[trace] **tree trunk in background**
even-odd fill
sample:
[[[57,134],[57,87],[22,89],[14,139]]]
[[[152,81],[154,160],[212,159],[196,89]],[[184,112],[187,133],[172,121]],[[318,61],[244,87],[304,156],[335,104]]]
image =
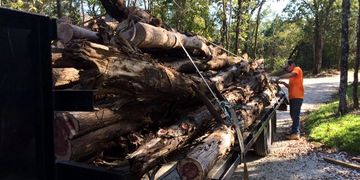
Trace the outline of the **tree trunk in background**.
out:
[[[266,0],[262,0],[262,2],[260,3],[257,15],[256,24],[255,30],[254,45],[254,57],[256,57],[257,46],[258,32],[259,26],[260,24],[261,12],[263,5],[264,4]]]
[[[232,0],[230,0],[229,3],[229,17],[228,24],[227,39],[227,44],[226,49],[230,50],[230,43],[231,45],[230,35],[229,35],[231,30],[231,26],[232,12]],[[230,54],[228,53],[227,53],[228,55]]]
[[[318,74],[320,71],[322,63],[323,47],[323,43],[321,27],[320,22],[318,15],[316,15],[315,20],[314,37],[314,57],[313,70],[313,74]]]
[[[341,46],[342,50],[340,66],[341,70],[340,78],[339,95],[339,113],[341,114],[345,114],[347,110],[346,94],[347,86],[347,77],[348,65],[349,45],[348,39],[349,31],[349,24],[350,4],[349,0],[343,0],[342,3],[342,29]]]
[[[251,29],[252,25],[251,22],[251,18],[248,18],[247,21],[247,27],[246,31],[248,35],[247,34],[245,45],[244,43],[244,48],[245,52],[250,53],[251,53],[251,35],[250,37],[251,33]],[[252,8],[250,7],[250,3],[248,2],[249,3],[245,3],[247,4],[246,8],[245,8],[248,13],[249,17],[252,17],[254,13],[258,6],[257,4],[254,8]]]
[[[184,30],[184,26],[183,28],[184,22],[183,23],[184,17],[184,11],[186,8],[186,0],[175,0],[172,2],[176,3],[176,10],[177,18],[176,27],[178,31],[183,32]]]
[[[331,10],[332,5],[334,4],[335,0],[330,0],[323,2],[322,6],[320,1],[313,1],[314,5],[314,14],[315,18],[314,31],[314,57],[313,70],[313,74],[319,74],[322,67],[323,50],[324,44],[323,35],[325,35],[326,29],[326,28],[330,28],[332,27],[328,27],[328,17]]]
[[[358,107],[359,109],[359,103],[357,91],[358,83],[358,73],[360,58],[360,6],[358,8],[358,12],[357,29],[357,43],[356,56],[354,68],[354,74],[353,91],[353,103],[354,103],[353,107],[357,109]],[[358,0],[359,4],[360,4],[360,0]]]
[[[237,19],[235,33],[235,47],[234,45],[235,49],[234,52],[237,56],[239,53],[239,47],[241,40],[240,42],[241,36],[240,25],[242,21],[242,0],[238,0],[238,6]]]
[[[82,23],[80,24],[84,24],[85,20],[85,16],[84,5],[84,1],[82,0],[80,1],[81,5],[80,3],[81,9],[82,19]]]
[[[227,42],[228,44],[227,39],[228,39],[227,34],[228,29],[227,28],[226,8],[226,0],[222,0],[222,4],[223,8],[222,15],[221,19],[222,19],[221,36],[221,44],[225,47],[227,47]]]
[[[62,18],[62,11],[61,0],[56,0],[57,15],[58,19]]]

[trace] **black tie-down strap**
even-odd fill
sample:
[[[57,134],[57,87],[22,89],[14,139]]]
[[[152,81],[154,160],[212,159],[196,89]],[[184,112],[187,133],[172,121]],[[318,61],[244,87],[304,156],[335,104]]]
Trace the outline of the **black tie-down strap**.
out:
[[[236,113],[234,109],[228,102],[222,101],[221,105],[224,110],[226,117],[226,123],[233,126],[236,132],[238,142],[240,149],[240,156],[244,164],[244,169],[243,178],[244,180],[248,180],[249,178],[249,176],[245,158],[245,148],[244,141],[240,127],[239,122],[240,124],[240,122],[237,117]]]
[[[245,149],[244,140],[240,127],[240,122],[237,116],[233,106],[226,100],[218,90],[219,89],[215,88],[214,89],[215,94],[219,97],[220,103],[221,108],[226,118],[225,123],[228,125],[233,126],[236,132],[238,142],[240,149],[240,157],[244,164],[244,169],[243,178],[244,180],[248,180],[249,178],[249,176],[245,158]]]

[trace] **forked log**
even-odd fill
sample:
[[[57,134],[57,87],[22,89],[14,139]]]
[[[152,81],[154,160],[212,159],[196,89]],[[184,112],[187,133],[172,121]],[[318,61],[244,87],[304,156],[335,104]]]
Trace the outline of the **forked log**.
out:
[[[178,173],[179,173],[182,179],[187,179],[198,180],[207,179],[207,174],[219,158],[220,158],[227,154],[230,150],[234,143],[235,137],[234,130],[224,125],[218,128],[205,139],[201,144],[197,146],[188,154],[186,158],[180,161],[177,166]]]
[[[151,169],[157,164],[165,157],[173,151],[181,147],[187,143],[193,138],[199,134],[203,129],[202,127],[207,126],[209,121],[212,119],[211,115],[208,110],[204,106],[191,113],[187,115],[187,120],[179,122],[179,123],[169,127],[161,129],[157,132],[157,136],[150,139],[144,144],[139,147],[136,151],[128,155],[127,157],[132,163],[132,172],[140,177],[145,173]]]

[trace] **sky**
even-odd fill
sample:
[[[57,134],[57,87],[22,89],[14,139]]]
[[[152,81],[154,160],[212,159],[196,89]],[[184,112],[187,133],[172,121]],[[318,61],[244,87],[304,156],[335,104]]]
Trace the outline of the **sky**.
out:
[[[266,1],[264,5],[264,7],[271,9],[271,10],[273,13],[264,19],[273,19],[276,15],[280,15],[282,11],[286,6],[289,2],[291,0],[269,0],[271,1]]]

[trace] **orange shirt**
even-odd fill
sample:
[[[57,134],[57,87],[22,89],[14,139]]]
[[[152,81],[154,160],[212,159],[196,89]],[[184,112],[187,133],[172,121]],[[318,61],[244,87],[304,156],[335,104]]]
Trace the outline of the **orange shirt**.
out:
[[[296,73],[296,76],[293,77],[289,79],[289,90],[288,88],[289,94],[289,99],[293,99],[298,98],[303,99],[304,97],[303,77],[303,73],[300,67],[295,67],[292,72]]]

